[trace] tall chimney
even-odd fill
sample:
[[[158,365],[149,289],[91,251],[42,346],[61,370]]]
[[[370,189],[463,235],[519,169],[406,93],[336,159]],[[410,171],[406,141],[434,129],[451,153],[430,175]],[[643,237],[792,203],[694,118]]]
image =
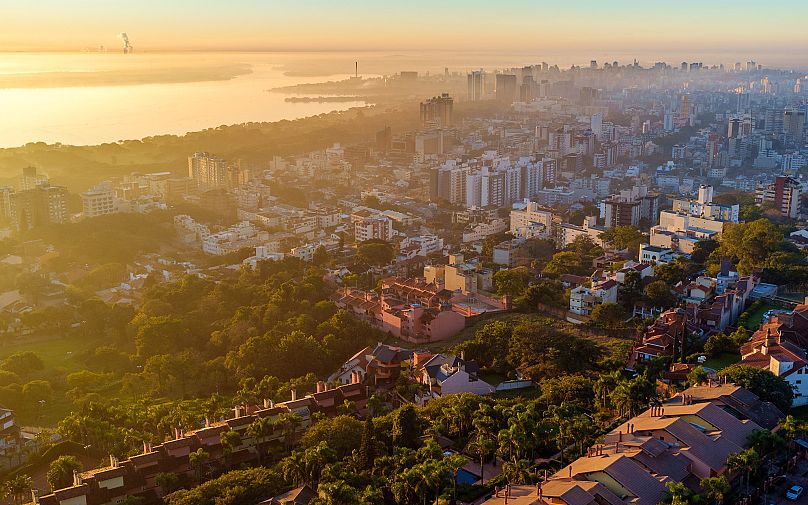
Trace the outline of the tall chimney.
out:
[[[291,399],[292,401],[296,401],[297,399],[297,393],[295,388],[291,388]]]

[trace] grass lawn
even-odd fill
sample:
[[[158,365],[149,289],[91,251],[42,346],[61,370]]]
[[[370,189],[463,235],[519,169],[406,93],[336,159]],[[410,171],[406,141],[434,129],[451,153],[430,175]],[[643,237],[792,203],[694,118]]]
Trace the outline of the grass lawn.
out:
[[[749,312],[747,321],[745,325],[748,330],[753,331],[757,330],[761,324],[761,320],[765,312],[772,309],[782,309],[782,307],[778,305],[768,303],[764,303],[762,306],[753,312]]]
[[[503,382],[507,380],[507,378],[497,373],[493,372],[482,372],[479,374],[479,378],[484,381],[491,385],[496,386]]]
[[[33,336],[21,337],[11,340],[0,342],[0,360],[4,359],[14,353],[30,351],[38,355],[42,360],[46,370],[56,370],[61,369],[67,372],[72,372],[85,368],[83,364],[77,361],[75,357],[85,351],[97,347],[98,341],[89,342],[77,336],[65,337],[41,336]]]
[[[54,391],[53,399],[42,406],[37,405],[15,410],[18,422],[24,426],[36,426],[53,427],[74,408],[72,404],[65,396],[64,375],[87,368],[78,358],[88,350],[93,349],[103,342],[99,339],[89,339],[76,335],[64,337],[39,335],[32,335],[0,341],[0,361],[14,353],[30,351],[38,355],[43,361],[44,369],[30,377],[22,380],[43,379],[51,381]]]
[[[726,353],[714,358],[709,358],[704,364],[704,366],[719,371],[727,367],[740,361],[740,355],[736,353]]]

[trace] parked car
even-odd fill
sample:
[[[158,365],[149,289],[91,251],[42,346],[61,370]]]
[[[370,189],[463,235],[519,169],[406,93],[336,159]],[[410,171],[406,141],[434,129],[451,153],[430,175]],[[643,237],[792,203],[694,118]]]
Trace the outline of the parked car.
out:
[[[800,498],[804,490],[802,486],[797,485],[793,485],[786,493],[786,498],[789,500],[795,501]]]

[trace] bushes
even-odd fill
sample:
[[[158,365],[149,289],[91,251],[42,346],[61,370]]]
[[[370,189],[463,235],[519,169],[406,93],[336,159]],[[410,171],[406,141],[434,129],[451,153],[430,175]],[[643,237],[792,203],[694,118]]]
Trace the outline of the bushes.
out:
[[[164,497],[164,504],[169,505],[234,505],[255,503],[284,491],[283,479],[276,471],[262,467],[243,470],[237,470],[226,473],[215,479],[206,482],[197,487],[190,490],[179,490]]]

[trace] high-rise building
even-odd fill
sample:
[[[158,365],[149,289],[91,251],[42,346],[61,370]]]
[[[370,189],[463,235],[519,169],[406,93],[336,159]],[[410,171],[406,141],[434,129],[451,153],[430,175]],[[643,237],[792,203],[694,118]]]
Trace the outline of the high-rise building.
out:
[[[783,121],[783,129],[785,136],[787,142],[801,144],[804,136],[804,128],[806,115],[804,111],[793,109],[784,110]]]
[[[468,101],[478,101],[482,100],[485,93],[484,87],[485,83],[485,75],[483,70],[477,70],[469,73],[467,77],[468,83]]]
[[[684,119],[689,119],[690,115],[689,96],[690,95],[684,94],[680,96],[679,116]]]
[[[51,186],[46,182],[32,189],[26,190],[11,194],[11,218],[12,224],[16,230],[28,230],[51,224],[63,223],[68,220],[67,203],[67,189],[60,186]]]
[[[644,221],[647,227],[656,222],[659,211],[659,194],[648,191],[647,186],[636,186],[628,190],[624,190],[617,194],[611,196],[604,201],[605,225],[608,228],[620,226],[639,226]]]
[[[596,113],[591,116],[590,123],[590,128],[595,136],[599,138],[602,134],[603,117],[602,113]]]
[[[786,176],[778,176],[773,183],[765,186],[761,186],[756,189],[756,201],[759,203],[771,203],[781,216],[795,219],[799,217],[800,213],[800,198],[802,191],[802,187],[798,179]]]
[[[31,190],[42,184],[46,184],[49,180],[48,176],[44,174],[38,174],[36,167],[28,166],[23,169],[19,187],[21,191]]]
[[[719,235],[723,232],[726,223],[737,223],[739,219],[739,205],[724,205],[712,203],[713,187],[704,185],[698,189],[698,198],[694,200],[687,200],[673,199],[671,210],[659,212],[659,224],[651,228],[650,239],[651,245],[671,249],[689,254],[693,252],[695,245],[699,240],[713,238]]]
[[[80,195],[82,203],[83,216],[87,218],[116,213],[114,193],[113,189],[109,186],[99,185],[100,186],[84,192]]]
[[[431,98],[420,104],[420,115],[421,121],[423,126],[434,125],[446,127],[452,125],[453,105],[453,100],[448,93],[444,93],[439,96]]]
[[[188,172],[189,178],[196,180],[201,187],[211,189],[225,186],[227,182],[227,161],[220,157],[204,152],[198,152],[188,158]]]
[[[736,138],[740,136],[741,124],[741,118],[730,118],[728,122],[728,128],[727,137],[731,139]]]
[[[663,128],[666,132],[670,132],[674,130],[674,117],[672,113],[668,112],[667,111],[664,115],[663,124]]]
[[[517,85],[516,75],[512,74],[496,74],[496,100],[510,106],[516,99]]]

